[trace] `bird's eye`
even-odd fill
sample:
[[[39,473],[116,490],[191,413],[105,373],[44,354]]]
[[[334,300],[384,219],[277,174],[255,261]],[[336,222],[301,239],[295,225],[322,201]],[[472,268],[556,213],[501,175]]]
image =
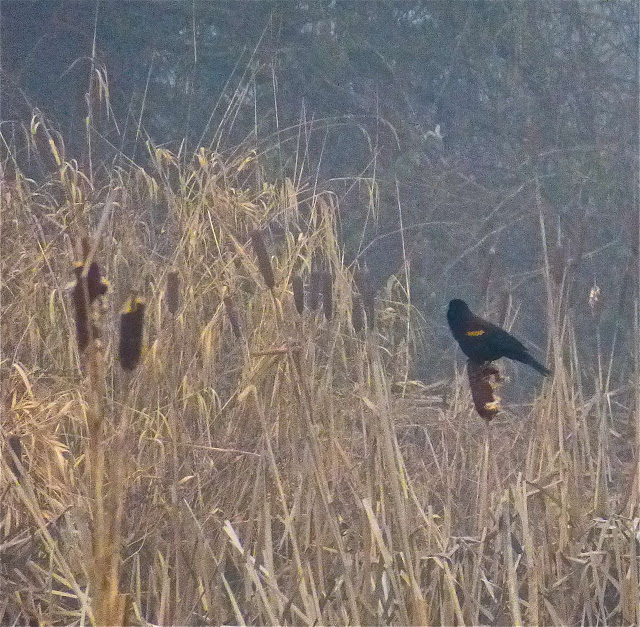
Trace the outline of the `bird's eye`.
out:
[[[466,334],[468,336],[473,336],[471,337],[480,336],[486,333],[485,332],[484,330],[474,330],[470,331],[467,331]]]

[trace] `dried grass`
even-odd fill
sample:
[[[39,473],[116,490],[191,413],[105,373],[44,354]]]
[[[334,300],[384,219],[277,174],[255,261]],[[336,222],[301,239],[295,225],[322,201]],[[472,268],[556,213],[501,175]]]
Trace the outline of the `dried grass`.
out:
[[[393,360],[414,341],[405,335],[401,351],[393,339],[394,329],[405,328],[406,305],[389,299],[377,323],[378,332],[363,340],[351,332],[350,316],[357,311],[348,271],[341,268],[331,199],[314,190],[311,215],[298,212],[290,198],[309,193],[303,182],[288,182],[287,212],[279,189],[249,184],[244,173],[250,155],[234,153],[220,169],[219,156],[202,151],[193,162],[150,146],[150,169],[114,170],[104,189],[86,185],[58,147],[61,171],[40,186],[20,176],[4,189],[3,244],[3,435],[0,492],[3,496],[0,623],[78,625],[120,621],[130,624],[636,624],[638,620],[638,436],[636,388],[612,389],[606,376],[590,394],[561,293],[548,278],[550,345],[555,372],[529,407],[506,404],[488,426],[476,415],[463,374],[392,393]],[[113,293],[101,318],[102,343],[89,342],[81,359],[74,335],[73,293],[63,291],[73,243],[66,237],[85,231],[117,188],[118,210],[96,236]],[[267,291],[247,274],[243,247],[257,221],[279,225],[281,234],[306,223],[302,238],[274,240],[269,260],[286,286],[301,264],[310,269],[314,259],[325,259],[334,270],[331,325],[284,316],[289,290],[270,281],[263,254],[254,249]],[[115,308],[132,287],[145,291],[145,346],[137,370],[122,373],[114,356],[118,335]],[[144,284],[144,277],[161,277],[176,265],[182,269],[180,316],[163,308],[164,288]],[[225,332],[225,285],[229,285],[243,318],[244,342],[234,342]],[[160,194],[167,198],[166,234],[154,239],[149,212]],[[55,204],[61,190],[89,209]],[[164,245],[165,256],[149,254]]]

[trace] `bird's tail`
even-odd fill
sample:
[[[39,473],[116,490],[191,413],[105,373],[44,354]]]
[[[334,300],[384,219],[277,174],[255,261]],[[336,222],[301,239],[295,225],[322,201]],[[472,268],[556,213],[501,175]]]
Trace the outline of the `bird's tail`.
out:
[[[544,376],[547,376],[551,374],[551,370],[536,360],[535,358],[528,354],[526,354],[518,358],[518,360],[525,364],[530,366]]]

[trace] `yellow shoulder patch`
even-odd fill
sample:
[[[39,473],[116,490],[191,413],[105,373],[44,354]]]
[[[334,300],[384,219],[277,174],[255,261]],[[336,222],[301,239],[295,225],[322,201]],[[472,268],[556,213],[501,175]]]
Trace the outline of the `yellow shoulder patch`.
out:
[[[471,337],[480,336],[486,333],[485,332],[484,330],[474,330],[470,331],[467,331],[466,334],[468,336],[473,336]]]

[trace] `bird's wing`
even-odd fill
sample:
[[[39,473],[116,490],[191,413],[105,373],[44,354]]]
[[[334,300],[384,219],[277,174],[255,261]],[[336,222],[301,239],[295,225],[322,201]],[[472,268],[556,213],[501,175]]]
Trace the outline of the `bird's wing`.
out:
[[[488,326],[487,341],[492,345],[500,349],[507,357],[511,354],[527,354],[528,350],[525,345],[507,331],[496,325],[486,322],[485,324]]]
[[[527,353],[527,349],[522,343],[509,333],[500,327],[474,315],[474,317],[465,325],[464,334],[466,341],[473,343],[476,339],[479,344],[483,344],[489,348],[493,348],[505,354],[514,353]]]

